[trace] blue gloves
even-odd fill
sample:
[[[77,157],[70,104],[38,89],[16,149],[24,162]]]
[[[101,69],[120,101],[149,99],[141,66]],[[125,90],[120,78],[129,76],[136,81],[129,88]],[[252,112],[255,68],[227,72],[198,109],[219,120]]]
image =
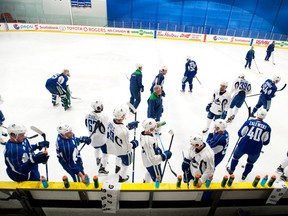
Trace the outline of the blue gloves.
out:
[[[209,103],[206,107],[206,111],[209,112],[211,107],[212,103]]]
[[[130,143],[132,144],[132,149],[134,149],[138,147],[139,143],[138,141],[134,139],[134,141],[133,139]]]
[[[49,148],[49,143],[50,145],[49,141],[40,141],[42,142],[38,142],[36,145],[39,150],[41,150],[43,148]]]
[[[138,128],[139,121],[134,121],[129,123],[128,124],[128,129],[131,130],[137,128]]]
[[[143,92],[144,92],[144,86],[142,84],[140,91]]]
[[[33,164],[46,163],[48,161],[49,155],[46,153],[40,152],[35,155],[32,155],[30,158],[30,162]]]
[[[163,154],[161,154],[162,160],[163,161],[170,159],[172,155],[172,152],[167,150],[166,151],[165,150]]]
[[[221,119],[226,119],[227,115],[227,111],[224,111],[221,116]]]
[[[186,158],[184,158],[182,165],[182,171],[184,172],[188,170],[190,170],[190,162],[192,161]]]
[[[154,149],[156,155],[161,155],[162,153],[162,152],[161,148],[158,147]]]
[[[79,138],[79,142],[82,143],[84,143],[88,145],[91,143],[91,138],[86,136],[82,136]]]

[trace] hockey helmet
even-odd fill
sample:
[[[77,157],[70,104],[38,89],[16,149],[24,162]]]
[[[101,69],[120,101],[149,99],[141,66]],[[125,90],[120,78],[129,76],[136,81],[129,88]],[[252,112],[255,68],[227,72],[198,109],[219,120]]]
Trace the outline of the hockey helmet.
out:
[[[113,112],[113,114],[115,118],[115,119],[120,120],[120,119],[124,119],[127,113],[127,109],[123,106],[118,106],[120,107],[115,108]]]
[[[195,145],[202,146],[203,144],[203,136],[199,134],[195,134],[191,136],[190,139],[190,144],[193,146],[197,146]]]
[[[267,114],[267,110],[262,108],[261,108],[257,111],[256,116],[256,117],[263,120],[263,118],[264,120]]]
[[[57,126],[57,132],[60,134],[66,134],[72,131],[72,127],[70,125],[66,124],[59,124],[61,125]]]
[[[161,68],[161,71],[166,70],[167,72],[168,68],[167,67],[163,65]]]
[[[277,83],[280,82],[281,78],[280,76],[274,76],[273,79],[273,81]]]
[[[219,128],[218,131],[224,131],[225,130],[227,126],[226,122],[222,119],[216,119],[215,122],[215,127],[218,127]]]
[[[187,60],[191,60],[191,56],[186,56],[186,60],[189,61]]]
[[[103,105],[102,101],[98,100],[94,100],[96,101],[92,102],[91,106],[94,110],[95,112],[99,112],[103,111]]]
[[[27,131],[25,126],[24,125],[16,124],[12,124],[8,126],[7,131],[9,135],[11,134],[15,134],[17,136],[20,134],[26,133],[26,131]]]
[[[142,122],[142,126],[145,132],[146,131],[151,132],[156,128],[156,124],[157,125],[155,120],[151,118],[149,118],[147,119]]]
[[[227,89],[228,85],[228,82],[224,81],[223,80],[220,84],[221,86],[225,86]]]
[[[242,73],[240,74],[239,74],[238,78],[240,78],[245,79],[245,75]]]

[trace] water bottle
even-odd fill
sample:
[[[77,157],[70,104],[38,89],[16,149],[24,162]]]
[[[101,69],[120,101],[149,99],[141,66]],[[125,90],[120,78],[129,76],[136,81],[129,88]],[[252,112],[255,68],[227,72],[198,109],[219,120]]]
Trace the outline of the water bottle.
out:
[[[266,174],[261,181],[260,185],[261,185],[263,188],[268,180],[268,175]]]
[[[160,176],[157,176],[156,179],[155,184],[155,188],[159,188],[160,186]]]
[[[41,180],[40,178],[42,184],[44,188],[48,188],[49,185],[47,179],[43,176],[41,176]]]

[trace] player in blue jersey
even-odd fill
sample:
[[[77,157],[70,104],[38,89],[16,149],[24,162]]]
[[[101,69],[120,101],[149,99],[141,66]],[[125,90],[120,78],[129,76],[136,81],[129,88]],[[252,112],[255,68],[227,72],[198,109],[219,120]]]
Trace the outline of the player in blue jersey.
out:
[[[252,171],[254,164],[258,159],[261,153],[263,145],[268,145],[270,141],[271,133],[271,128],[267,123],[263,121],[267,114],[267,110],[260,108],[256,114],[258,118],[254,119],[247,120],[238,131],[238,135],[240,139],[236,148],[234,152],[230,167],[229,169],[227,166],[227,171],[231,174],[233,173],[240,159],[244,154],[248,154],[247,162],[244,171],[242,175],[242,180],[245,180],[248,174]]]
[[[187,56],[186,60],[188,61],[185,64],[185,69],[184,76],[182,80],[182,87],[181,92],[185,92],[186,81],[189,85],[189,92],[192,92],[193,86],[193,78],[196,76],[198,68],[197,69],[197,65],[195,61],[191,60],[191,57],[189,56]]]
[[[248,65],[249,69],[251,69],[251,65],[252,61],[255,57],[255,53],[254,48],[252,45],[251,48],[247,53],[245,59],[246,60],[245,69]]]
[[[229,143],[229,135],[227,131],[226,130],[226,126],[227,128],[226,122],[222,119],[218,119],[216,120],[215,121],[215,128],[213,133],[209,133],[208,137],[207,137],[206,141],[214,152],[215,156],[215,168],[223,159],[226,153]]]
[[[163,109],[162,97],[161,94],[162,90],[160,85],[155,85],[154,87],[154,91],[150,96],[147,102],[148,102],[148,107],[147,116],[148,118],[152,118],[157,121],[160,121],[161,115],[162,117]]]
[[[274,50],[275,46],[275,41],[273,41],[267,48],[266,52],[266,56],[264,60],[267,61],[269,61],[269,59],[271,55]]]
[[[274,76],[273,79],[274,80],[268,79],[261,85],[261,93],[260,95],[257,103],[253,109],[251,115],[252,117],[256,117],[254,115],[261,106],[268,111],[269,111],[271,105],[271,101],[274,96],[275,98],[275,92],[277,91],[277,87],[276,84],[280,82],[281,78],[280,76]]]
[[[151,94],[152,94],[154,90],[153,89],[155,85],[160,85],[162,89],[162,92],[161,94],[164,98],[166,94],[165,93],[163,89],[164,82],[165,78],[166,73],[167,75],[167,70],[168,70],[166,66],[162,66],[161,69],[160,69],[158,74],[155,78],[150,89]]]
[[[144,92],[144,87],[142,83],[142,68],[143,68],[141,64],[136,64],[136,71],[131,74],[130,81],[130,92],[131,96],[130,98],[130,102],[134,107],[136,110],[139,105],[141,101],[141,92]],[[131,108],[130,111],[131,112],[133,113],[133,111]]]
[[[0,109],[0,144],[5,145],[6,142],[3,140],[2,135],[3,134],[7,136],[7,134],[2,132],[3,124],[3,123],[5,120],[5,118],[3,113]],[[3,100],[1,94],[0,97],[0,105],[3,104]]]
[[[36,150],[42,150],[42,148],[49,148],[49,142],[47,141],[38,142],[37,144],[31,145],[28,140],[25,136],[26,131],[26,127],[22,125],[16,124],[12,124],[7,127],[7,131],[10,137],[6,144],[4,153],[5,163],[7,167],[6,171],[8,175],[12,180],[17,182],[24,181],[40,181],[40,174],[38,168],[38,164],[47,162],[49,157],[47,151],[40,152],[42,151],[37,152]]]
[[[63,168],[72,178],[74,182],[77,182],[77,177],[80,182],[79,177],[83,183],[87,183],[85,180],[85,174],[82,159],[80,153],[80,152],[77,147],[78,147],[80,143],[88,144],[88,146],[91,142],[91,139],[89,137],[85,136],[79,137],[81,138],[76,138],[74,132],[73,134],[71,126],[66,124],[62,124],[58,126],[57,125],[57,130],[58,134],[56,142],[56,150],[58,159]]]
[[[53,106],[59,105],[58,104],[58,100],[60,96],[61,99],[61,103],[65,110],[69,109],[71,106],[71,94],[69,88],[69,84],[68,79],[69,81],[70,74],[69,70],[66,69],[65,68],[61,74],[55,74],[50,78],[46,81],[46,85],[45,86],[47,89],[52,95],[52,102]]]
[[[234,95],[227,114],[228,118],[227,119],[227,123],[228,123],[232,122],[238,112],[239,108],[241,108],[241,107],[245,101],[246,95],[250,94],[251,92],[251,83],[245,79],[245,78],[244,74],[240,74],[237,80],[235,80],[232,86],[231,96],[234,92]]]

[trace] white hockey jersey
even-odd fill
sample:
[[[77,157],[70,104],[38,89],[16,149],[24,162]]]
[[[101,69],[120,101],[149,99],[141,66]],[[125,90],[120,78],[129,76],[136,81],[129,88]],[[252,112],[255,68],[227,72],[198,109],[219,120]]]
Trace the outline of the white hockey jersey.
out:
[[[246,95],[250,94],[252,89],[251,87],[251,83],[248,81],[244,79],[239,78],[237,79],[233,82],[233,84],[231,88],[231,96],[234,92],[234,96],[238,94],[240,92],[245,93]]]
[[[124,155],[126,155],[132,152],[132,145],[129,141],[129,131],[127,127],[122,123],[117,123],[113,120],[108,123],[107,132],[107,144],[109,149],[109,146],[113,146],[113,147],[115,150],[114,154],[117,156]]]
[[[201,179],[202,183],[206,183],[205,182],[209,177],[213,175],[215,167],[214,164],[214,152],[208,144],[204,144],[206,145],[201,151],[197,153],[195,148],[191,146],[188,151],[188,152],[185,157],[190,160],[191,160],[190,166],[191,172],[194,177],[197,174],[201,175]]]
[[[92,140],[91,144],[93,147],[97,147],[101,146],[105,144],[107,140],[107,132],[108,120],[108,116],[107,114],[102,112],[100,113],[95,113],[93,111],[86,115],[85,120],[85,124],[88,131],[90,135],[95,129],[95,125],[98,120],[100,121],[100,125],[97,129],[95,133],[92,135],[91,140]]]
[[[152,134],[145,134],[141,133],[140,138],[140,142],[142,149],[142,158],[143,164],[145,167],[156,166],[160,164],[162,160],[162,159],[161,155],[156,155],[154,149],[158,147],[157,140],[157,138]]]
[[[227,90],[225,93],[221,94],[219,89],[217,89],[213,94],[212,100],[209,102],[212,103],[210,110],[210,112],[214,113],[216,115],[221,115],[224,111],[228,111],[231,100],[231,96],[229,92]]]

